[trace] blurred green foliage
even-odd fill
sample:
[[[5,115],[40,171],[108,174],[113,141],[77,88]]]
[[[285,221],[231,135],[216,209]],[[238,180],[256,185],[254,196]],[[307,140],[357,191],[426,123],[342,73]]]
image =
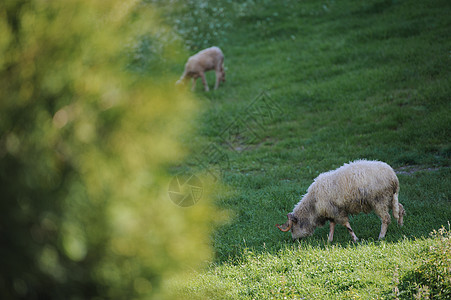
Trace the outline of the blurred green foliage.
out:
[[[213,208],[205,198],[194,207],[184,210],[171,203],[167,195],[168,175],[162,165],[182,159],[184,152],[177,140],[185,133],[186,125],[196,108],[195,100],[182,91],[173,88],[174,78],[150,76],[157,73],[131,72],[128,67],[138,40],[144,36],[154,39],[162,29],[151,9],[138,1],[73,0],[57,1],[25,0],[7,0],[0,3],[0,200],[0,299],[41,299],[136,298],[169,297],[164,285],[175,275],[183,275],[185,270],[196,267],[211,256],[208,238],[213,220]],[[171,61],[171,51],[165,50],[166,59]]]
[[[431,235],[435,243],[427,248],[419,254],[420,265],[416,268],[403,276],[400,288],[403,293],[403,299],[427,299],[426,294],[431,294],[433,299],[450,299],[451,295],[451,232],[443,227],[438,230],[434,230]]]
[[[165,22],[167,22],[183,40],[186,47],[193,51],[197,51],[215,45],[222,47],[226,47],[232,42],[229,38],[229,31],[234,29],[233,19],[247,15],[248,11],[252,9],[255,4],[253,0],[237,1],[228,0],[224,1],[192,0],[143,0],[147,3],[151,3],[159,8],[165,18]]]

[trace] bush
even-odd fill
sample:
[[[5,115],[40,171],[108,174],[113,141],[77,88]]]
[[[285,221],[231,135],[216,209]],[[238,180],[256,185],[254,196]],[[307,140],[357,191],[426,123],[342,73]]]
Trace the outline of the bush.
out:
[[[427,250],[421,253],[421,262],[419,266],[404,276],[401,283],[401,290],[404,290],[404,295],[410,299],[413,296],[419,299],[429,298],[434,299],[451,299],[451,232],[443,227],[437,231],[435,229],[431,234],[434,240],[433,245],[429,246]]]
[[[227,46],[231,41],[228,40],[228,31],[233,28],[233,21],[237,18],[245,15],[254,8],[255,4],[253,0],[241,1],[216,1],[214,2],[202,0],[173,0],[169,1],[163,0],[144,0],[161,8],[170,26],[173,27],[177,34],[182,37],[185,43],[186,47],[193,51],[197,51],[215,45],[221,47]]]
[[[38,0],[7,1],[0,2],[0,189],[2,193],[0,227],[0,298],[5,299],[138,298],[167,297],[164,285],[175,275],[196,267],[211,256],[208,238],[214,216],[210,205],[204,198],[193,208],[184,210],[171,203],[167,194],[169,178],[164,165],[181,159],[183,152],[178,142],[196,106],[191,97],[173,88],[174,78],[147,78],[145,72],[130,74],[127,51],[131,52],[138,39],[146,35],[155,36],[159,26],[152,11],[137,1],[97,0],[42,1]]]

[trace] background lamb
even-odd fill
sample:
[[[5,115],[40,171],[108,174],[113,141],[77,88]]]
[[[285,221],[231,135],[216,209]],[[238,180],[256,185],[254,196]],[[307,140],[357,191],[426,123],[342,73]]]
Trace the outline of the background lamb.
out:
[[[389,209],[393,209],[393,214],[399,225],[403,226],[403,216],[405,212],[403,206],[398,202],[399,182],[394,170],[387,163],[376,161],[359,160],[344,165],[338,169],[320,174],[310,186],[300,202],[295,206],[293,211],[287,215],[288,221],[283,226],[275,225],[284,232],[291,230],[293,240],[311,235],[317,226],[323,226],[326,221],[330,221],[330,231],[328,239],[332,243],[336,223],[341,224],[347,228],[354,242],[358,240],[349,223],[348,214],[368,213],[374,210],[381,220],[382,224],[379,239],[384,239],[390,220]]]
[[[217,89],[221,81],[225,82],[224,60],[224,56],[220,48],[216,47],[212,47],[205,49],[190,57],[186,63],[184,72],[180,79],[177,82],[178,85],[188,78],[192,78],[193,81],[192,86],[192,90],[194,91],[196,83],[198,77],[201,77],[205,90],[205,91],[209,91],[208,85],[205,76],[205,72],[212,70],[215,70],[216,74],[216,78],[215,89]]]

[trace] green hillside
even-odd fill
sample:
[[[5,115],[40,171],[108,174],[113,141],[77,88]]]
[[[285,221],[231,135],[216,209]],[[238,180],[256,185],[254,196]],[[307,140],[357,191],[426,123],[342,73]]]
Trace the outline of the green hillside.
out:
[[[451,75],[451,5],[449,1],[387,1],[215,1],[180,1],[179,6],[159,4],[166,21],[182,36],[190,54],[211,45],[219,46],[225,54],[227,82],[216,91],[205,93],[198,82],[196,93],[203,107],[195,137],[186,141],[186,146],[203,159],[204,169],[215,168],[221,172],[223,186],[216,197],[217,205],[228,212],[229,220],[214,233],[213,240],[217,261],[183,288],[181,294],[208,298],[275,299],[357,299],[411,297],[429,293],[441,300],[450,295],[450,268],[446,272],[441,291],[413,276],[428,254],[428,247],[441,239],[430,239],[429,233],[444,226],[448,229],[451,216],[450,191]],[[345,227],[337,226],[333,244],[327,245],[328,225],[316,230],[313,236],[293,243],[290,236],[277,230],[273,225],[283,222],[317,175],[359,158],[384,160],[397,171],[400,182],[400,201],[406,208],[405,226],[400,228],[392,221],[384,242],[377,241],[381,221],[373,214],[352,216],[351,224],[361,242],[354,246]],[[221,154],[221,159],[212,160],[209,151],[201,151],[214,144]],[[450,240],[445,239],[445,261],[449,268]],[[185,56],[175,68],[181,75]],[[208,77],[211,87],[214,81],[214,71]],[[264,107],[263,116],[255,110]]]

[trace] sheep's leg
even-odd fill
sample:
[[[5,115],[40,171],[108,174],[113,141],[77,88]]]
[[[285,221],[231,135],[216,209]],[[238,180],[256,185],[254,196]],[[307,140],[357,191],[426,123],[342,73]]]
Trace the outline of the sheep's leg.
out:
[[[219,86],[220,82],[225,82],[225,74],[224,70],[223,59],[216,65],[215,69],[216,75],[216,81],[215,88],[216,90]]]
[[[388,224],[387,224],[383,222],[382,221],[381,230],[379,236],[378,240],[379,239],[380,240],[384,239],[386,233],[388,228]]]
[[[390,225],[391,220],[390,216],[388,212],[385,212],[380,216],[382,224],[381,225],[381,230],[379,236],[379,240],[383,239],[385,237],[388,227],[389,223]]]
[[[209,88],[206,80],[205,73],[201,73],[200,75],[204,86],[205,87],[205,91],[209,91]]]
[[[346,223],[344,225],[347,229],[351,236],[354,242],[357,242],[358,240],[358,238],[353,231],[350,225],[349,221],[346,221]]]
[[[399,213],[398,224],[399,226],[403,226],[403,216],[405,215],[405,211],[403,205],[399,203],[398,206],[399,204]]]
[[[335,226],[336,225],[335,222],[331,221],[330,222],[330,230],[328,238],[328,242],[332,242],[333,240],[333,238]]]
[[[224,67],[222,64],[220,70],[221,78],[221,82],[226,82],[225,76],[225,72]]]
[[[216,81],[214,89],[216,89],[220,86],[219,85],[221,78],[222,74],[220,70],[218,68],[216,71]]]
[[[193,77],[192,80],[192,91],[195,91],[196,84],[197,80],[198,79]]]

